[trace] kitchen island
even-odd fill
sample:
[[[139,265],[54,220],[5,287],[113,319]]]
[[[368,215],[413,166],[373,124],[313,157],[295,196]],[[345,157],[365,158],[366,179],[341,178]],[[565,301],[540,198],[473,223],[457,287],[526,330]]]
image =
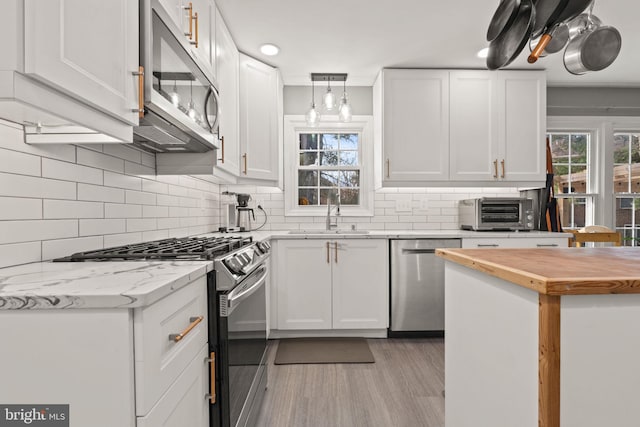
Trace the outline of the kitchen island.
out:
[[[640,370],[637,363],[640,349],[640,248],[554,248],[550,249],[441,249],[436,253],[445,259],[445,386],[446,392],[445,415],[447,427],[527,427],[566,427],[637,426],[640,419]]]

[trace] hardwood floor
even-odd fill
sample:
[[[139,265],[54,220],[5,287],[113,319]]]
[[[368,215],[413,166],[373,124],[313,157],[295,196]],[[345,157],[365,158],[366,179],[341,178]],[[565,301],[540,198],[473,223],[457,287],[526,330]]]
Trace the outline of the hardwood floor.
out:
[[[269,341],[269,381],[257,427],[444,427],[444,342],[442,338],[424,339],[369,339],[368,343],[375,358],[374,364],[337,364],[273,365],[278,341]]]

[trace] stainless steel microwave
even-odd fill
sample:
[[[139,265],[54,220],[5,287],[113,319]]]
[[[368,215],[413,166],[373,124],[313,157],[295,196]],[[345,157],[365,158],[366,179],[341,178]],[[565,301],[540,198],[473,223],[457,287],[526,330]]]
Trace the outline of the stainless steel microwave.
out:
[[[534,219],[533,204],[531,199],[523,198],[509,198],[486,197],[482,198],[460,200],[458,206],[459,224],[461,229],[465,230],[488,231],[528,231],[534,229]]]
[[[140,0],[140,60],[142,67],[140,79],[144,79],[140,96],[143,100],[144,109],[140,111],[139,126],[134,128],[134,143],[150,152],[205,152],[219,147],[216,134],[219,120],[219,100],[216,80],[207,66],[192,50],[191,43],[158,0]]]

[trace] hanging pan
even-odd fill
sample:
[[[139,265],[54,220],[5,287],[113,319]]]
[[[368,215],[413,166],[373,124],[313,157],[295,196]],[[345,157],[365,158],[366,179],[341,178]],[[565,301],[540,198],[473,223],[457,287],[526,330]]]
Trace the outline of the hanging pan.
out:
[[[488,42],[495,40],[503,31],[509,28],[518,15],[518,11],[521,0],[502,0],[498,6],[490,22],[487,32],[486,38]]]
[[[570,27],[568,23],[563,23],[557,27],[554,32],[553,37],[540,55],[540,57],[545,57],[546,55],[556,53],[562,50],[566,46],[570,39]],[[529,47],[531,52],[533,51],[539,42],[540,38],[534,38],[532,37],[529,43]]]
[[[553,1],[558,5],[547,21],[542,35],[537,45],[527,59],[529,63],[535,63],[552,39],[555,31],[565,21],[571,20],[582,13],[593,0],[566,0],[561,2]],[[536,7],[541,7],[546,3],[545,0],[538,0]]]
[[[570,41],[564,53],[564,63],[565,67],[570,73],[578,75],[591,71],[599,71],[611,65],[618,55],[621,48],[621,36],[619,32],[616,28],[609,26],[602,26],[591,23],[585,30]]]
[[[504,28],[496,38],[490,42],[487,60],[487,65],[488,69],[493,70],[504,67],[513,61],[523,49],[531,35],[531,33],[535,19],[535,10],[533,6],[532,0],[520,0],[516,15],[508,27]]]

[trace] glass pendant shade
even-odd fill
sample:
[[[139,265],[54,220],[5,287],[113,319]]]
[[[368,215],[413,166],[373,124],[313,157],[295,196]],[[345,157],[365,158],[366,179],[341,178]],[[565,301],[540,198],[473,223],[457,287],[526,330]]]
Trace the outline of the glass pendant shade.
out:
[[[320,120],[320,113],[316,110],[315,105],[315,103],[311,103],[311,107],[307,112],[305,116],[305,118],[307,125],[312,126],[317,126]]]
[[[169,95],[171,103],[175,106],[178,107],[180,103],[180,96],[177,91],[177,86],[175,80],[172,92]]]
[[[348,101],[346,92],[345,92],[342,97],[339,109],[339,117],[340,121],[345,122],[350,122],[352,118],[352,108]]]
[[[324,109],[328,111],[332,111],[335,108],[336,104],[336,98],[332,91],[330,87],[328,87],[327,91],[324,96],[323,99],[323,105]]]

